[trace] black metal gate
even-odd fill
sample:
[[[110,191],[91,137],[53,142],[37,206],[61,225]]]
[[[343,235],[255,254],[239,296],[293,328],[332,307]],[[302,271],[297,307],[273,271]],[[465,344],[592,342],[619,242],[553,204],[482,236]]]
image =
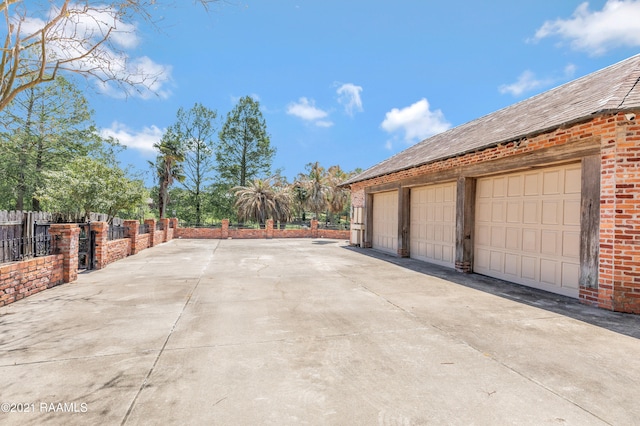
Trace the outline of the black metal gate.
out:
[[[94,269],[95,257],[95,249],[96,231],[92,231],[90,228],[90,223],[79,224],[80,231],[78,249],[78,270],[90,270]]]

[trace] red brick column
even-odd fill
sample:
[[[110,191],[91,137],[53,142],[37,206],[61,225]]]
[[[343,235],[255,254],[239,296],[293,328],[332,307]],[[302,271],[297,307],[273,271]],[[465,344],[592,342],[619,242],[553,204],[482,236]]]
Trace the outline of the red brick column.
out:
[[[273,219],[267,219],[266,224],[266,237],[267,239],[271,239],[273,238],[274,230],[274,223]]]
[[[318,236],[318,223],[317,219],[312,219],[311,222],[311,237],[313,238],[317,238]]]
[[[155,241],[156,224],[156,220],[154,219],[145,219],[144,222],[145,225],[148,225],[149,233],[149,247],[153,247],[159,243],[161,242]]]
[[[168,236],[169,234],[169,239],[173,239],[173,238],[177,237],[178,228],[179,224],[178,218],[171,218],[169,221],[171,225],[172,223],[173,229],[172,227],[170,232],[169,230]]]
[[[68,283],[76,280],[78,272],[78,253],[80,228],[75,224],[51,224],[49,232],[52,237],[53,246],[55,253],[63,255],[63,282]]]
[[[638,148],[640,141],[640,124],[635,117],[631,119],[632,114],[619,113],[616,117],[615,135],[603,140],[601,157],[600,237],[598,299],[598,307],[616,311],[640,314],[640,234],[640,200],[639,194],[640,164],[640,152]],[[595,297],[595,292],[584,297]],[[640,111],[636,111],[637,116],[640,116]]]
[[[95,260],[95,269],[101,269],[107,265],[108,257],[107,245],[108,241],[108,233],[109,227],[108,223],[104,222],[91,222],[90,227],[91,231],[96,231],[95,240],[95,247],[96,245],[95,253],[96,257]]]
[[[138,249],[136,244],[137,240],[139,226],[139,222],[136,220],[124,220],[125,234],[125,238],[129,238],[131,242],[130,241],[131,251],[131,255],[138,253]]]
[[[229,237],[229,220],[227,219],[222,219],[221,225],[222,223],[221,234],[221,238],[224,239],[225,239]]]
[[[162,223],[163,233],[163,242],[167,242],[171,239],[169,235],[170,219],[166,218],[160,219],[160,221]]]

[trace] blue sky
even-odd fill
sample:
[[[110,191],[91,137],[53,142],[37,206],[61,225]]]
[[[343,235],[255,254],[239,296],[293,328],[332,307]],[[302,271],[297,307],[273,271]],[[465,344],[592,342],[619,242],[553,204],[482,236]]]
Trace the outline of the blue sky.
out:
[[[218,111],[222,122],[240,96],[251,95],[260,101],[271,141],[277,149],[273,167],[291,179],[310,162],[318,161],[325,167],[338,164],[345,170],[369,167],[431,135],[469,121],[639,53],[640,49],[640,1],[509,0],[440,2],[424,0],[383,1],[377,0],[226,0],[205,13],[200,7],[190,4],[158,11],[166,16],[155,26],[138,22],[127,36],[132,40],[124,44],[129,58],[144,67],[162,71],[162,78],[153,87],[155,95],[143,90],[124,98],[116,89],[103,88],[87,93],[96,114],[95,121],[105,135],[115,136],[129,148],[121,155],[122,163],[148,173],[147,161],[156,157],[151,147],[174,120],[179,107],[189,108],[198,102]]]

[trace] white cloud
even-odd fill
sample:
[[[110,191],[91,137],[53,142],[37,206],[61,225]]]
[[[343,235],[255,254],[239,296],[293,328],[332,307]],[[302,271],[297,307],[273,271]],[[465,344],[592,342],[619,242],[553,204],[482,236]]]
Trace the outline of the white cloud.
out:
[[[55,22],[46,32],[48,57],[54,60],[71,60],[60,67],[73,72],[80,72],[91,76],[96,85],[107,95],[118,98],[133,96],[147,99],[156,96],[167,98],[171,92],[165,88],[171,77],[172,67],[158,64],[148,57],[131,57],[126,51],[137,47],[139,43],[135,25],[126,23],[119,19],[117,11],[108,5],[85,5],[71,3],[65,17]],[[44,28],[46,24],[43,19],[29,17],[25,18],[16,15],[13,19],[14,24],[20,22],[21,28],[21,36],[23,40]],[[54,5],[49,12],[49,20],[59,14],[59,8]],[[109,34],[107,42],[101,42]]]
[[[594,55],[602,54],[611,49],[622,46],[633,47],[640,46],[640,1],[634,0],[608,0],[601,11],[590,11],[588,2],[583,3],[577,7],[570,19],[559,19],[552,21],[546,21],[537,31],[534,37],[534,42],[548,37],[557,36],[569,41],[574,49],[587,51]]]
[[[541,79],[536,77],[535,73],[529,70],[526,70],[520,75],[515,83],[501,85],[499,88],[499,92],[503,94],[510,94],[514,96],[519,96],[527,92],[533,91],[539,88],[551,85],[565,79],[569,79],[573,77],[577,67],[573,64],[568,64],[564,69],[563,77],[559,77],[545,78]]]
[[[526,92],[532,91],[540,87],[547,86],[550,82],[549,80],[545,80],[537,79],[534,73],[528,70],[526,70],[521,74],[516,82],[511,84],[505,85],[501,85],[499,88],[500,93],[504,94],[509,93],[514,96],[518,96]]]
[[[287,108],[287,114],[295,116],[309,122],[311,122],[320,127],[329,127],[333,126],[333,122],[324,119],[328,117],[329,113],[316,107],[313,99],[309,99],[305,97],[301,97],[297,102],[290,103]]]
[[[324,127],[326,128],[331,127],[335,124],[331,121],[325,120],[319,120],[314,123],[314,124],[319,127]]]
[[[315,107],[315,100],[310,100],[305,97],[301,97],[297,103],[295,102],[288,105],[287,112],[288,114],[296,116],[304,120],[308,121],[312,121],[324,118],[328,116],[327,112]]]
[[[164,134],[165,130],[153,125],[149,127],[145,127],[140,131],[135,131],[123,124],[118,122],[113,122],[110,128],[105,128],[100,131],[100,135],[104,138],[115,138],[119,143],[128,147],[139,151],[145,155],[150,156],[156,153],[154,146],[153,148],[154,143],[158,143]]]
[[[362,112],[363,110],[362,102],[360,94],[362,92],[363,88],[360,86],[355,85],[351,83],[347,83],[341,85],[337,90],[338,98],[338,102],[344,106],[346,112],[349,116],[353,116],[355,112]]]
[[[409,143],[416,142],[445,131],[452,126],[445,120],[444,115],[440,110],[431,111],[428,99],[424,98],[419,101],[407,107],[401,109],[395,108],[385,114],[385,119],[380,126],[389,133],[404,132],[404,140]],[[387,142],[387,147],[389,146],[389,142]]]

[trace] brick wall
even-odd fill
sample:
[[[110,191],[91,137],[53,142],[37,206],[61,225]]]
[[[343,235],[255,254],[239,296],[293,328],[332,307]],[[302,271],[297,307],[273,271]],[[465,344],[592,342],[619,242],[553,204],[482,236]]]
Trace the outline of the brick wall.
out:
[[[50,255],[52,256],[41,257],[23,261],[0,265],[0,307],[14,302],[44,290],[63,283],[63,255]]]
[[[197,239],[221,239],[221,228],[175,228],[174,231],[174,238]]]
[[[165,242],[164,237],[165,235],[164,230],[159,230],[161,231],[155,231],[153,234],[153,242],[152,246],[150,243],[150,247],[153,246],[155,246],[161,244]]]
[[[547,148],[578,142],[588,138],[598,138],[601,142],[601,177],[599,248],[599,277],[598,288],[580,287],[580,300],[585,303],[617,311],[640,313],[640,126],[637,120],[627,121],[626,112],[603,114],[579,123],[529,137],[523,141],[507,143],[437,162],[427,164],[357,183],[351,185],[352,206],[365,207],[365,190],[369,187],[400,182],[414,177],[456,169],[463,170],[467,166],[493,160],[517,156]],[[634,111],[635,115],[640,117],[640,111]]]
[[[222,228],[176,228],[175,233],[176,238],[195,239],[224,239],[228,238],[237,239],[255,239],[278,238],[316,238],[349,239],[349,230],[343,231],[318,229],[317,221],[311,221],[311,228],[305,229],[274,229],[272,220],[268,220],[264,229],[229,229],[229,220],[222,220]]]
[[[356,207],[365,208],[365,196],[364,183],[358,183],[353,185],[351,189],[351,201],[352,207]]]
[[[132,256],[134,254],[140,253],[139,252],[150,247],[149,242],[150,244],[150,234],[148,233],[146,234],[140,234],[135,237],[135,243],[132,244],[131,252]]]
[[[103,265],[103,267],[109,264],[125,258],[131,255],[131,239],[125,238],[117,240],[108,241],[106,245],[106,259]]]

